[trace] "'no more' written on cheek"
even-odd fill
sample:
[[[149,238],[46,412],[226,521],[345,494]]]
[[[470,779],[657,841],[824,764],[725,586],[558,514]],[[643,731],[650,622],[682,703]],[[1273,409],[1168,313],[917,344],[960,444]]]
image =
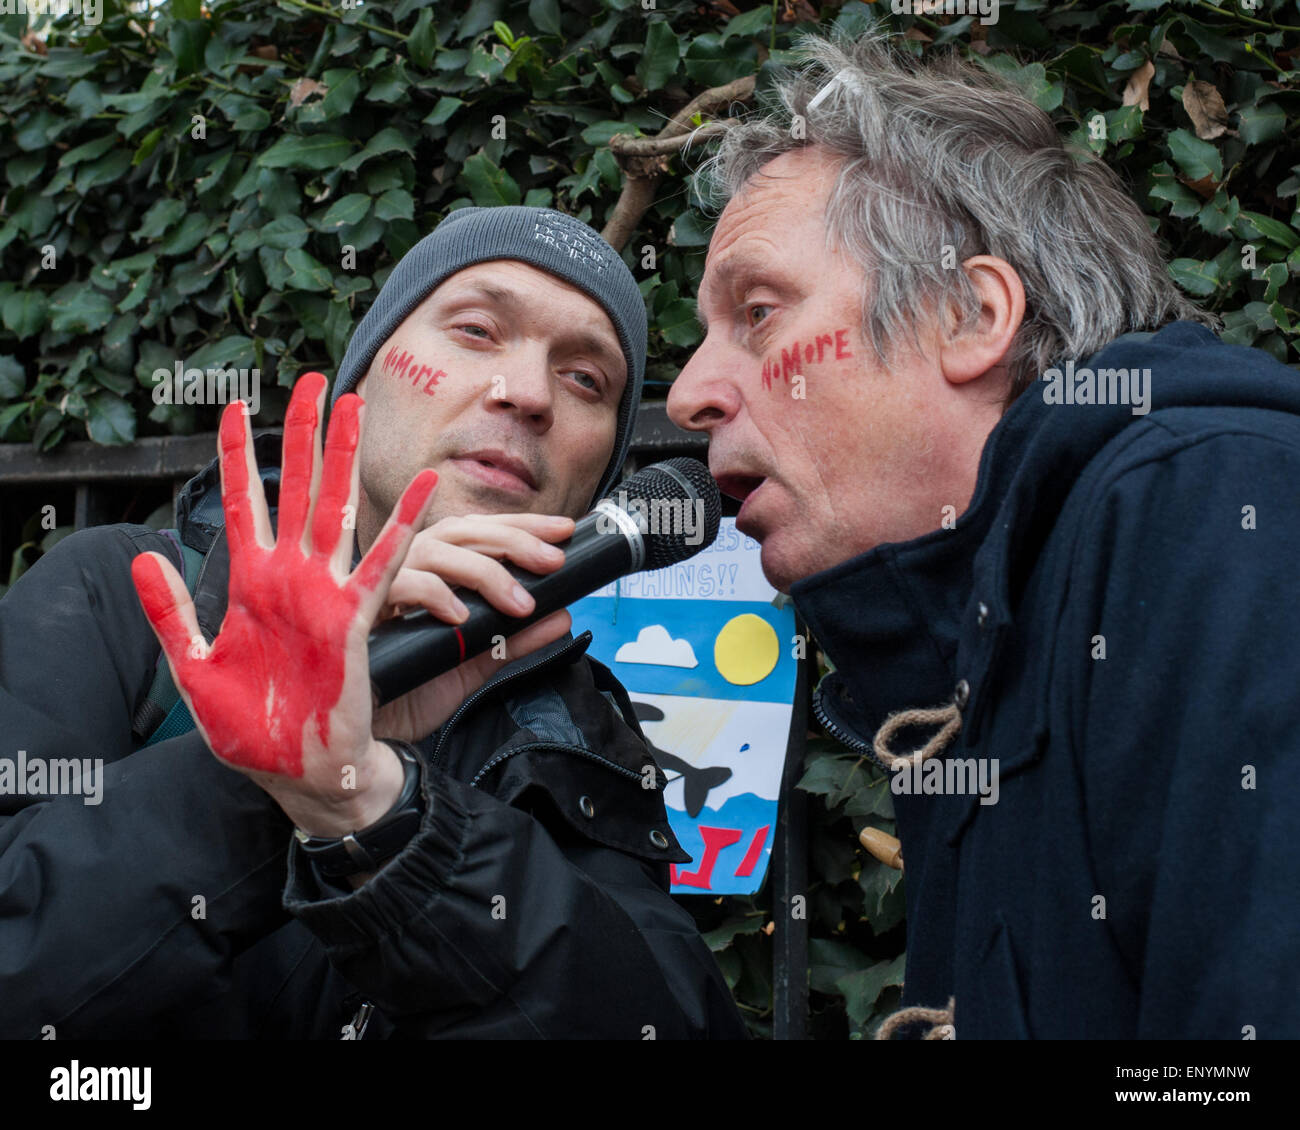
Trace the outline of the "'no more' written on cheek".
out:
[[[829,350],[834,350],[830,359],[837,360],[850,359],[854,356],[847,347],[848,328],[841,328],[831,332],[815,334],[812,341],[802,345],[797,340],[789,347],[781,348],[779,357],[772,357],[763,362],[761,376],[764,388],[771,390],[773,379],[782,378],[788,385],[792,376],[801,373],[803,366],[821,362]]]
[[[435,395],[437,383],[447,376],[446,372],[424,363],[411,353],[393,346],[384,355],[381,365],[383,371],[411,381],[413,386],[427,395]],[[423,380],[423,387],[419,388]]]

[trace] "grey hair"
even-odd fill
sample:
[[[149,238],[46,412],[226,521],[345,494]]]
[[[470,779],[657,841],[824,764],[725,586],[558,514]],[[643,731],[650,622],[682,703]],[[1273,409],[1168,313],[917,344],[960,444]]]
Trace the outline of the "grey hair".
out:
[[[862,330],[883,364],[905,330],[917,341],[917,322],[953,311],[958,332],[975,322],[981,305],[975,289],[959,263],[982,253],[1003,258],[1018,272],[1026,295],[1025,317],[1007,356],[1011,379],[1007,405],[1054,363],[1087,357],[1124,332],[1154,329],[1181,318],[1219,328],[1219,320],[1193,303],[1173,282],[1147,220],[1114,171],[1085,151],[1065,145],[1051,119],[1012,82],[945,53],[922,60],[887,42],[887,33],[876,31],[859,38],[803,36],[795,49],[806,66],[778,74],[772,103],[729,128],[698,174],[705,200],[719,209],[773,158],[804,146],[820,146],[842,160],[826,209],[827,235],[857,258],[865,271]]]

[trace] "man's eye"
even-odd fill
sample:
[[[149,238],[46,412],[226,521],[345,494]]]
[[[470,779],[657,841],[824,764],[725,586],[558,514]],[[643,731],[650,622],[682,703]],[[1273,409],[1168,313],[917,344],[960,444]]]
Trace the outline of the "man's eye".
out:
[[[600,386],[599,381],[591,374],[584,371],[574,370],[569,372],[570,374],[586,380],[589,384],[583,385],[593,391],[600,391]]]
[[[754,312],[759,310],[770,311],[773,307],[767,304],[754,304],[749,307],[747,314],[749,320],[749,324],[752,326],[757,324],[753,317]],[[760,317],[759,321],[763,320]]]
[[[481,334],[483,338],[490,338],[490,333],[483,327],[477,324],[459,324],[455,328],[467,331],[472,330],[477,330]]]

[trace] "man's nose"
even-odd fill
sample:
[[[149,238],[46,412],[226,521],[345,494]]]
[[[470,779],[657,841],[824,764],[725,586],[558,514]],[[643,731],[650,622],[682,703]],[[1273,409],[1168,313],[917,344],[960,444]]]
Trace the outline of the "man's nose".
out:
[[[739,382],[744,379],[743,356],[728,358],[726,350],[710,346],[707,337],[672,383],[667,401],[667,413],[671,421],[683,430],[708,430],[735,417],[744,398]]]
[[[549,362],[545,352],[530,350],[512,357],[508,370],[492,375],[486,393],[489,410],[510,412],[538,431],[545,431],[553,423],[554,391]]]

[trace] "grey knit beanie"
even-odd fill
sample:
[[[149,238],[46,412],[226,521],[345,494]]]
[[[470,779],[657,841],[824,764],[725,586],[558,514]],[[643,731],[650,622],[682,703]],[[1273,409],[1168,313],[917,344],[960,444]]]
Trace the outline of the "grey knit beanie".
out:
[[[557,210],[525,206],[469,207],[454,211],[399,261],[352,335],[335,381],[331,402],[354,387],[364,377],[380,348],[408,315],[445,279],[467,266],[494,260],[519,260],[549,272],[580,289],[603,307],[614,325],[627,366],[628,377],[619,407],[614,452],[592,501],[601,498],[616,480],[631,442],[634,418],[642,389],[647,343],[647,325],[644,303],[633,274],[612,247],[588,225]]]

